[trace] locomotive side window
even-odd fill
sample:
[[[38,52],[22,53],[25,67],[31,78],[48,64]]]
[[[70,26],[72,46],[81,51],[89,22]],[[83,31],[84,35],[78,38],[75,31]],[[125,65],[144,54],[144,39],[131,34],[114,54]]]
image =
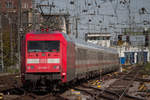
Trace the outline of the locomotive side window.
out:
[[[59,52],[60,48],[60,41],[28,41],[28,45],[27,49],[28,47],[28,52]]]

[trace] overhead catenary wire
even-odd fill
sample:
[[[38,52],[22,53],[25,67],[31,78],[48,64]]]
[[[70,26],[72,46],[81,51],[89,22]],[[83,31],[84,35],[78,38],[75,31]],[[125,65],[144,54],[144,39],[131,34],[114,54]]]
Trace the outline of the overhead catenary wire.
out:
[[[102,24],[107,24],[108,22],[106,21],[110,20],[114,20],[115,19],[117,21],[111,21],[111,22],[114,27],[118,27],[118,26],[122,27],[126,27],[131,24],[135,25],[133,26],[137,25],[135,20],[133,17],[135,16],[134,11],[131,11],[130,13],[131,17],[127,19],[127,17],[126,16],[126,21],[122,22],[126,24],[122,25],[124,24],[119,24],[117,23],[122,23],[120,18],[120,12],[124,12],[129,11],[128,9],[128,5],[130,0],[101,0],[103,1],[95,0],[85,0],[81,1],[77,0],[64,0],[65,2],[65,6],[64,10],[66,10],[67,11],[62,11],[59,13],[63,13],[65,12],[70,14],[69,18],[70,18],[71,27],[77,27],[81,26],[80,22],[83,20],[84,20],[86,24],[89,20],[91,20],[92,24],[95,24],[95,27],[90,27],[89,25],[85,25],[84,27],[88,28],[88,31],[93,28],[95,29],[98,28],[99,30],[99,27],[96,27],[98,24],[101,27]],[[101,9],[105,7],[107,3],[112,5],[111,10],[113,10],[112,14],[108,14],[108,13],[101,12]],[[71,33],[79,33],[80,36],[80,28],[72,28]],[[52,9],[53,13],[56,11],[56,8],[58,11],[59,7],[57,3],[56,5],[55,5],[56,7]],[[100,19],[102,23],[98,23],[94,20],[97,18],[98,18]],[[112,27],[113,32],[114,31],[118,31],[117,29]],[[82,17],[83,16],[87,16],[86,18],[86,19],[81,19]],[[90,18],[92,15],[93,19],[89,19],[87,19],[87,17],[89,17]],[[55,2],[55,0],[46,0],[48,1]],[[108,28],[109,28],[109,24],[105,26]],[[130,9],[132,9],[132,4],[131,3]],[[123,10],[123,11],[119,8],[121,7]],[[99,18],[100,16],[102,19]],[[78,14],[78,19],[77,17]],[[78,21],[76,20],[79,19]],[[134,1],[136,0],[132,0]],[[104,22],[103,20],[104,18]],[[141,24],[143,24],[142,22]],[[106,19],[108,20],[105,20]],[[76,25],[77,24],[79,25]],[[138,25],[139,27],[139,24]]]

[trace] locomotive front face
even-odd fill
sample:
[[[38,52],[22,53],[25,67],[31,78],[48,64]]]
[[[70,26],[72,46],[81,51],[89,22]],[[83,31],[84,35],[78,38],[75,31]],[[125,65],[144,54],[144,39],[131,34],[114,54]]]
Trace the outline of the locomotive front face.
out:
[[[25,39],[24,44],[25,46],[24,50],[22,47],[22,69],[21,67],[22,72],[21,77],[22,75],[22,80],[24,85],[26,85],[29,83],[35,83],[39,85],[40,86],[49,86],[49,83],[54,82],[55,84],[56,80],[58,82],[66,82],[66,60],[66,46],[67,42],[62,34],[58,32],[59,33],[39,33],[41,34],[33,33],[27,33]]]
[[[63,57],[62,56],[64,40],[63,36],[60,34],[52,34],[48,33],[50,34],[27,34],[26,37],[26,53],[25,57],[26,59],[25,72],[28,73],[58,73],[62,72],[63,63],[62,60]]]
[[[27,52],[26,59],[27,57],[26,62],[26,72],[60,72],[61,70],[61,58],[60,41],[58,40],[27,40]]]

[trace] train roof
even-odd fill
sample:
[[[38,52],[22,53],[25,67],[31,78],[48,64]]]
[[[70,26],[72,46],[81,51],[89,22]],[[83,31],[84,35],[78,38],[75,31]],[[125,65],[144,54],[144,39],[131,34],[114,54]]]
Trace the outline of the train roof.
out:
[[[73,37],[68,36],[67,34],[62,32],[56,31],[52,31],[50,32],[45,32],[43,33],[42,31],[42,34],[62,34],[66,40],[74,43],[79,46],[89,48],[101,50],[107,52],[114,53],[118,53],[117,50],[118,49],[105,47],[98,45],[94,44],[85,42],[85,41],[77,39]],[[30,34],[41,34],[41,32],[39,31],[35,31],[37,32],[30,32]]]
[[[77,39],[73,37],[69,37],[67,34],[63,33],[62,33],[64,37],[65,37],[67,41],[71,41],[75,43],[77,45],[83,47],[95,49],[102,50],[106,52],[114,53],[118,53],[117,50],[118,49],[105,47],[98,45],[94,44],[85,42],[85,41]]]
[[[113,53],[118,53],[117,50],[117,49],[105,47],[98,45],[90,43],[88,43],[82,40],[77,39],[73,39],[74,43],[79,46],[89,48],[101,50],[106,52]]]

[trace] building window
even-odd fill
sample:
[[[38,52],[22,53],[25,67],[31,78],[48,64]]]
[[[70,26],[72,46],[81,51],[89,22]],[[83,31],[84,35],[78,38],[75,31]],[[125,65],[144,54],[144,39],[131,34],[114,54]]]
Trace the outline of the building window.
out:
[[[23,7],[21,8],[28,8],[28,4],[27,3],[23,3]]]
[[[11,1],[7,1],[6,4],[6,8],[13,8],[13,3]]]

